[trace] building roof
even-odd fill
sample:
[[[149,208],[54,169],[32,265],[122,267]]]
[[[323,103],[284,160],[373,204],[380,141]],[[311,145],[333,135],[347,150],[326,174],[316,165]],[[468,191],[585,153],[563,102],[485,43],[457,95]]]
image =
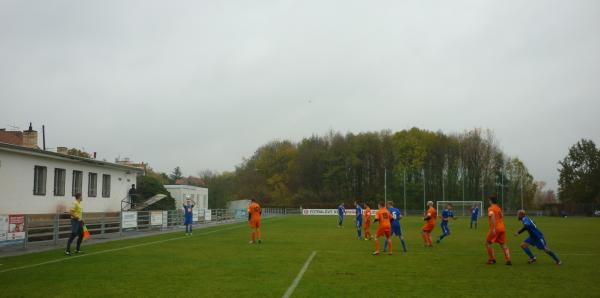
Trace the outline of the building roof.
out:
[[[189,185],[164,185],[165,189],[187,189],[198,190],[207,189],[207,188],[195,186]]]
[[[20,131],[7,131],[4,129],[0,129],[0,142],[18,145],[22,145],[23,143],[23,133]]]
[[[141,169],[129,166],[93,159],[76,156],[57,153],[56,152],[46,151],[39,149],[26,147],[0,142],[0,152],[10,152],[27,155],[67,161],[75,162],[79,162],[89,164],[114,168],[124,170],[130,171],[136,173],[141,173],[145,172]]]

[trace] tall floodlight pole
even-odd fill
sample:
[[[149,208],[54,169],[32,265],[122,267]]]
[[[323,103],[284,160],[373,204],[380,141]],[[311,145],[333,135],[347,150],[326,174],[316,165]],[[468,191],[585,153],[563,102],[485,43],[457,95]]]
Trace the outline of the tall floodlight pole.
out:
[[[388,169],[384,168],[384,200],[387,207],[387,170]]]
[[[407,216],[406,201],[406,168],[404,168],[403,173],[403,190],[404,206],[405,216]]]
[[[481,183],[482,181],[481,185],[482,189],[481,187],[482,191],[482,201],[486,200],[485,199],[484,191],[485,181],[485,171],[482,176]]]
[[[461,159],[461,173],[462,191],[462,195],[463,205],[462,203],[463,209],[463,217],[465,213],[464,210],[465,192],[465,174],[464,165]]]
[[[445,184],[444,186],[445,182],[445,170],[444,168],[442,175],[442,196],[444,202],[445,200]]]
[[[422,171],[423,185],[423,212],[427,211],[426,210],[425,199],[426,195],[425,184],[425,172],[423,167]]]
[[[521,169],[520,173],[521,171],[520,178],[520,189],[521,203],[521,207],[522,211],[524,209],[523,196],[523,172]]]
[[[504,164],[502,165],[501,174],[501,192],[502,208],[503,213],[504,211],[504,194],[503,196],[504,188],[504,173],[505,171]]]

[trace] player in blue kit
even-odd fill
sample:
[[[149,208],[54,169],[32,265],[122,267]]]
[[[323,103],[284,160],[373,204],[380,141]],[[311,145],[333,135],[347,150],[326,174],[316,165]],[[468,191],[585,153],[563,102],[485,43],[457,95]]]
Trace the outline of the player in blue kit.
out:
[[[361,232],[362,230],[363,214],[362,209],[360,205],[357,201],[355,201],[356,213],[356,218],[355,216],[356,221],[357,235],[359,240],[362,240]]]
[[[537,260],[535,256],[529,248],[529,245],[535,245],[538,249],[543,250],[554,260],[557,265],[561,265],[562,263],[553,251],[548,248],[542,232],[540,231],[532,220],[526,216],[524,210],[518,210],[518,219],[523,223],[523,227],[514,235],[517,236],[526,230],[530,236],[520,245],[523,250],[529,257],[528,263],[531,264],[536,263]]]
[[[345,210],[344,203],[341,203],[338,207],[338,227],[341,228],[342,228],[343,220],[344,220]]]
[[[474,225],[476,230],[477,228],[477,223],[479,215],[480,209],[475,205],[474,204],[471,210],[471,216],[470,227],[472,229]]]
[[[403,250],[405,253],[407,250],[405,241],[400,224],[401,215],[401,211],[393,206],[393,202],[389,201],[388,200],[387,207],[388,211],[392,214],[391,221],[391,236],[397,235],[400,239],[402,244]],[[384,245],[384,252],[387,251],[387,242],[385,242]]]
[[[450,218],[454,219],[455,220],[456,219],[453,214],[453,210],[452,212],[453,207],[451,204],[447,204],[445,210],[443,210],[442,214],[442,218],[441,225],[442,233],[439,237],[439,239],[435,242],[439,243],[446,237],[450,235],[450,230],[448,224]]]

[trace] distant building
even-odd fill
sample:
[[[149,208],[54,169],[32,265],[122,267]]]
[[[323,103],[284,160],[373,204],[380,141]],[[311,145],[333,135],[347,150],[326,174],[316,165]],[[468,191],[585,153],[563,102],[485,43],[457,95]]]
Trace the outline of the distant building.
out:
[[[171,195],[175,200],[176,208],[181,208],[187,198],[189,198],[196,202],[195,208],[200,209],[208,209],[208,189],[200,187],[188,185],[164,185],[165,188]]]
[[[148,165],[149,164],[142,162],[134,162],[127,158],[119,159],[121,158],[116,158],[115,161],[115,163],[132,167],[138,168],[144,170],[145,172]]]
[[[38,214],[64,212],[68,210],[73,199],[74,193],[81,193],[83,197],[83,207],[85,212],[112,212],[121,210],[121,200],[127,197],[128,191],[132,184],[136,184],[136,175],[144,173],[140,169],[113,163],[75,156],[56,153],[12,144],[0,143],[0,214]]]
[[[30,148],[38,148],[37,143],[38,136],[36,131],[32,129],[32,124],[30,123],[28,130],[22,131],[8,131],[4,128],[0,129],[0,142],[10,144],[22,146]]]

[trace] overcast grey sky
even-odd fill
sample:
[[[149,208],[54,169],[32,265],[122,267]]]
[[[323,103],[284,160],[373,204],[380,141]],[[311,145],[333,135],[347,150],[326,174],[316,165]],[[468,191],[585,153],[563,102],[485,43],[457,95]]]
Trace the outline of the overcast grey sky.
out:
[[[259,146],[276,138],[297,141],[313,134],[323,134],[330,130],[354,133],[387,129],[395,131],[415,126],[450,133],[478,127],[492,129],[505,153],[523,159],[535,178],[556,187],[558,161],[566,155],[569,146],[586,137],[600,145],[600,1],[257,1],[0,1],[0,127],[15,125],[25,129],[30,120],[38,130],[46,124],[48,146],[82,147],[110,161],[119,156],[150,163],[153,168],[167,172],[179,164],[187,176],[206,168],[219,171],[231,170]]]

